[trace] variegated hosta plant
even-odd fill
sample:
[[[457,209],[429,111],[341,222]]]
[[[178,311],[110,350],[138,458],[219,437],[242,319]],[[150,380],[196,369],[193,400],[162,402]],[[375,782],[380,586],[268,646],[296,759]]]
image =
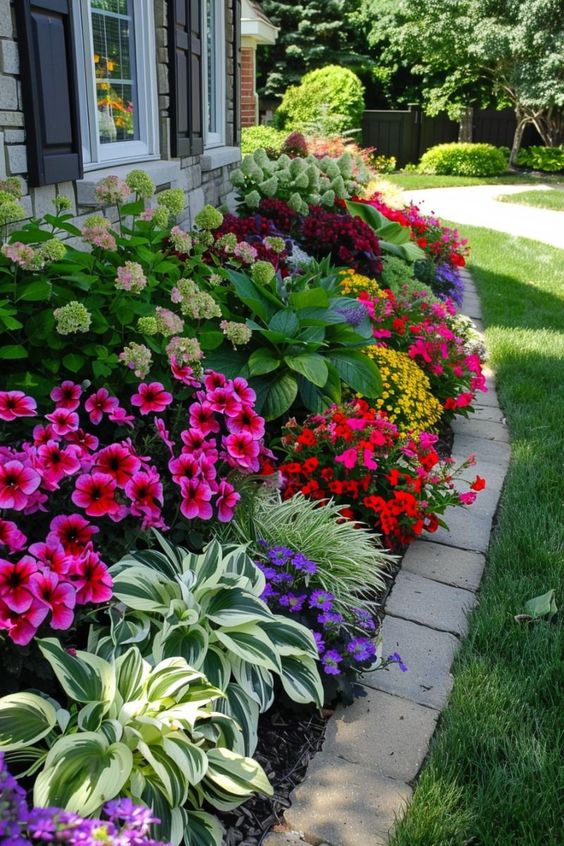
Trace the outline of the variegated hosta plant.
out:
[[[114,595],[126,609],[122,615],[119,608],[112,610],[110,628],[93,630],[89,648],[104,657],[118,655],[134,641],[152,663],[179,655],[227,695],[217,707],[236,719],[242,729],[244,743],[237,751],[251,756],[256,746],[256,733],[259,713],[269,709],[274,697],[274,675],[279,676],[287,696],[299,703],[323,704],[323,689],[317,667],[318,651],[311,632],[300,623],[272,613],[260,597],[265,585],[265,578],[243,547],[224,547],[216,540],[212,541],[201,556],[170,545],[160,533],[156,533],[161,549],[131,553],[111,568]]]
[[[273,794],[268,779],[258,763],[234,751],[240,732],[235,720],[215,709],[225,695],[181,657],[167,658],[151,667],[135,645],[111,662],[88,652],[68,653],[55,638],[38,640],[40,649],[52,668],[71,704],[67,710],[52,699],[29,692],[12,694],[0,699],[0,749],[27,774],[36,774],[33,803],[42,807],[59,806],[86,816],[95,815],[105,801],[124,794],[153,808],[161,823],[154,833],[163,840],[188,846],[221,846],[223,831],[216,817],[200,810],[204,801],[223,811],[234,808],[254,793]]]

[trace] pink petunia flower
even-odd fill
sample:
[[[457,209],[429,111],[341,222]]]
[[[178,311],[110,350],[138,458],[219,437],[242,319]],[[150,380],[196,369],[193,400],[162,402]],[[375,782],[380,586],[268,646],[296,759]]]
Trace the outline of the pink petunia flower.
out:
[[[357,457],[358,459],[356,448],[352,447],[343,452],[343,453],[335,457],[335,461],[341,463],[349,470],[353,469],[357,463]]]
[[[14,522],[5,520],[0,518],[0,545],[5,545],[8,549],[9,553],[17,552],[24,548],[27,542],[27,539],[24,533],[20,531]]]
[[[110,475],[115,481],[118,487],[123,488],[127,482],[137,471],[141,466],[141,462],[139,458],[122,445],[117,442],[103,449],[97,454],[94,466],[94,471],[104,474]]]
[[[80,447],[82,456],[97,449],[99,444],[99,439],[95,436],[81,429],[79,429],[69,434],[66,440]]]
[[[226,387],[222,388],[217,388],[210,392],[207,400],[212,410],[230,417],[235,417],[240,413],[241,407],[241,402],[231,387]]]
[[[180,508],[182,515],[188,519],[199,518],[205,520],[212,518],[213,510],[210,502],[212,495],[212,490],[206,483],[197,479],[183,479],[181,483],[181,489],[182,499]]]
[[[253,405],[256,399],[256,394],[254,390],[250,388],[246,380],[241,377],[236,377],[232,383],[233,391],[244,405]]]
[[[146,471],[139,471],[126,483],[125,490],[126,495],[132,500],[134,507],[144,506],[153,509],[163,505],[163,488],[157,469],[153,467]],[[135,513],[133,509],[131,513]]]
[[[16,564],[0,558],[0,598],[10,610],[16,613],[23,613],[31,607],[33,597],[29,590],[31,577],[37,570],[37,564],[34,558],[25,554]]]
[[[37,416],[37,407],[36,402],[33,398],[26,395],[21,391],[0,391],[0,419],[9,422],[21,417]]]
[[[47,606],[51,613],[50,627],[54,629],[65,630],[71,626],[74,616],[74,609],[76,602],[76,589],[68,582],[62,581],[56,572],[36,572],[31,578],[30,589],[35,598]]]
[[[59,542],[67,553],[71,555],[80,555],[87,546],[91,542],[93,535],[98,533],[99,529],[88,521],[81,515],[76,513],[69,515],[60,515],[54,518],[50,524],[50,531],[47,537],[47,543]]]
[[[0,508],[11,508],[20,512],[27,506],[29,496],[35,492],[41,483],[41,475],[31,467],[26,467],[20,460],[11,460],[0,466]]]
[[[76,479],[75,489],[71,496],[73,503],[84,510],[87,515],[93,517],[101,517],[106,515],[117,514],[120,505],[115,501],[116,482],[112,476],[105,473],[94,472],[90,474],[83,474]]]
[[[6,604],[0,599],[0,629],[6,629],[10,638],[16,645],[23,646],[28,645],[35,635],[40,625],[48,614],[49,610],[46,605],[33,598],[32,603],[25,613],[16,613],[10,610]]]
[[[66,408],[61,407],[55,409],[52,413],[44,416],[52,423],[53,432],[61,438],[68,434],[77,430],[79,425],[79,418],[77,413],[69,410]]]
[[[201,475],[201,470],[199,462],[193,455],[188,453],[182,454],[177,458],[174,458],[169,461],[168,466],[172,476],[173,480],[176,484],[181,485],[183,479],[198,479]]]
[[[254,440],[260,440],[265,434],[265,420],[259,415],[249,406],[241,406],[237,415],[227,419],[227,427],[231,433],[247,432],[252,436]]]
[[[190,426],[200,431],[205,435],[212,433],[216,433],[220,431],[220,426],[209,403],[205,402],[195,402],[190,405],[189,410],[189,416]]]
[[[218,519],[222,522],[228,522],[232,519],[235,507],[240,499],[240,494],[236,492],[232,484],[224,480],[219,483],[216,501],[216,505],[218,510]]]
[[[76,473],[80,470],[80,463],[79,459],[81,451],[79,447],[75,445],[71,445],[62,450],[60,446],[56,441],[52,440],[41,446],[37,449],[39,465],[41,468],[44,480],[52,490],[64,475],[70,476]]]
[[[164,386],[159,382],[154,382],[150,383],[141,383],[138,388],[138,393],[133,395],[131,398],[132,405],[139,407],[141,415],[146,415],[150,413],[162,413],[173,400],[172,396],[169,392],[165,391]]]
[[[166,428],[163,419],[157,417],[154,421],[155,428],[158,436],[163,442],[167,447],[171,453],[176,443],[170,439],[170,434]]]
[[[459,493],[459,500],[461,504],[466,505],[470,505],[474,503],[476,499],[477,495],[475,491],[471,490],[470,491]]]
[[[258,458],[260,451],[260,446],[247,431],[229,435],[224,440],[225,447],[229,456],[240,468],[256,472],[259,468]]]
[[[212,391],[218,388],[222,388],[227,384],[227,380],[224,374],[214,371],[208,371],[204,378],[204,385],[207,391]]]
[[[117,398],[111,396],[106,388],[100,388],[93,394],[88,397],[85,403],[85,409],[89,414],[90,420],[94,425],[98,425],[102,420],[104,414],[110,414],[119,406],[119,402]]]
[[[45,426],[39,425],[34,427],[33,432],[33,442],[35,446],[40,446],[55,438],[55,433],[51,424]]]
[[[70,411],[75,411],[80,403],[80,398],[82,394],[82,387],[70,380],[65,380],[60,385],[53,388],[50,394],[51,399],[56,403],[57,407],[68,409]]]
[[[113,582],[105,564],[100,559],[98,554],[91,550],[87,550],[80,558],[76,558],[71,565],[70,572],[72,583],[77,590],[76,599],[76,604],[99,603],[109,601],[112,597]]]
[[[170,363],[172,373],[175,379],[190,387],[197,387],[200,383],[194,376],[194,370],[188,365],[183,365],[179,364],[177,359],[175,356],[171,356]]]
[[[32,544],[29,548],[29,552],[36,558],[38,563],[51,570],[59,575],[65,575],[69,568],[73,556],[66,552],[60,542],[53,540],[46,542],[39,542]]]

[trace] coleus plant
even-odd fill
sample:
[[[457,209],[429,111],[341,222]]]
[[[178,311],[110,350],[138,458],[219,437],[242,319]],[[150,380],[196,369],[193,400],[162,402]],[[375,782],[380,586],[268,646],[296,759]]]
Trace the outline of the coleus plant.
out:
[[[68,699],[67,706],[33,692],[15,693],[0,699],[0,752],[5,752],[8,761],[25,766],[22,775],[36,774],[33,796],[34,804],[41,807],[58,806],[85,816],[97,815],[105,801],[124,794],[151,808],[162,823],[155,827],[155,835],[177,846],[221,846],[224,832],[217,818],[201,809],[204,802],[224,811],[234,808],[254,793],[272,794],[272,789],[260,764],[235,752],[240,730],[232,718],[214,709],[225,695],[181,657],[168,658],[153,666],[142,658],[139,648],[132,646],[114,661],[107,661],[95,654],[79,651],[70,655],[56,639],[43,639],[38,643]]]
[[[381,251],[390,255],[398,256],[408,262],[412,262],[423,259],[425,255],[421,247],[412,241],[412,235],[409,225],[404,225],[396,220],[391,220],[369,203],[350,200],[346,202],[346,208],[353,217],[358,217],[372,228],[378,237]]]
[[[114,581],[114,594],[126,611],[112,610],[110,626],[94,627],[90,640],[90,648],[108,659],[121,655],[134,640],[148,660],[157,662],[181,655],[191,666],[205,674],[226,696],[217,707],[235,718],[242,729],[241,743],[235,747],[251,755],[256,747],[258,715],[270,707],[274,697],[274,676],[279,677],[286,693],[294,702],[323,704],[323,690],[317,667],[318,651],[311,632],[298,622],[274,614],[260,598],[265,588],[265,576],[248,555],[245,547],[224,547],[216,540],[212,541],[201,556],[173,546],[160,533],[155,532],[161,549],[132,552],[111,568]]]

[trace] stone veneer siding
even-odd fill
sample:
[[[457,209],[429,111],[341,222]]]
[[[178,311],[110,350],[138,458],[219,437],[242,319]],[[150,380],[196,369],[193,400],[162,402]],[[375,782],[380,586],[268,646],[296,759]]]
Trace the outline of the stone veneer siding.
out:
[[[228,175],[236,163],[237,155],[234,142],[234,90],[233,17],[232,4],[225,1],[225,12],[227,47],[226,56],[226,128],[225,147],[204,152],[202,156],[179,159],[171,159],[170,130],[170,98],[168,68],[167,0],[154,0],[160,140],[160,166],[151,171],[152,162],[133,163],[86,172],[83,180],[30,188],[27,179],[27,161],[16,26],[13,7],[18,0],[0,0],[0,180],[10,176],[18,176],[22,183],[24,197],[21,202],[29,216],[39,217],[53,211],[52,199],[58,194],[64,194],[71,198],[77,225],[93,211],[93,182],[112,171],[123,175],[135,167],[148,170],[160,189],[171,187],[182,187],[186,192],[187,204],[184,216],[179,222],[187,226],[191,225],[195,214],[208,202],[216,206],[226,203],[232,190]],[[113,209],[106,209],[106,215],[116,222],[118,213]]]

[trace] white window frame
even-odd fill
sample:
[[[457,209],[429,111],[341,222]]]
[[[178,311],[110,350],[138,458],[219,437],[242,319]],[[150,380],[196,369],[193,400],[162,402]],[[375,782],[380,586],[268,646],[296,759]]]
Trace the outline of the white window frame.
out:
[[[93,58],[94,52],[90,0],[75,0],[75,34],[77,46],[80,115],[81,123],[84,169],[88,171],[125,163],[151,160],[159,158],[158,96],[156,74],[157,61],[153,7],[153,0],[133,0],[134,22],[135,66],[136,72],[139,139],[133,141],[113,142],[102,144],[99,139],[96,81]]]
[[[203,90],[202,94],[204,126],[204,145],[205,149],[225,146],[226,106],[226,40],[225,7],[224,0],[205,0],[202,4],[202,47],[203,72],[202,76]],[[217,83],[214,92],[217,121],[217,131],[213,132],[209,130],[208,72],[207,2],[213,3],[217,30],[219,35],[214,44],[215,76]]]

